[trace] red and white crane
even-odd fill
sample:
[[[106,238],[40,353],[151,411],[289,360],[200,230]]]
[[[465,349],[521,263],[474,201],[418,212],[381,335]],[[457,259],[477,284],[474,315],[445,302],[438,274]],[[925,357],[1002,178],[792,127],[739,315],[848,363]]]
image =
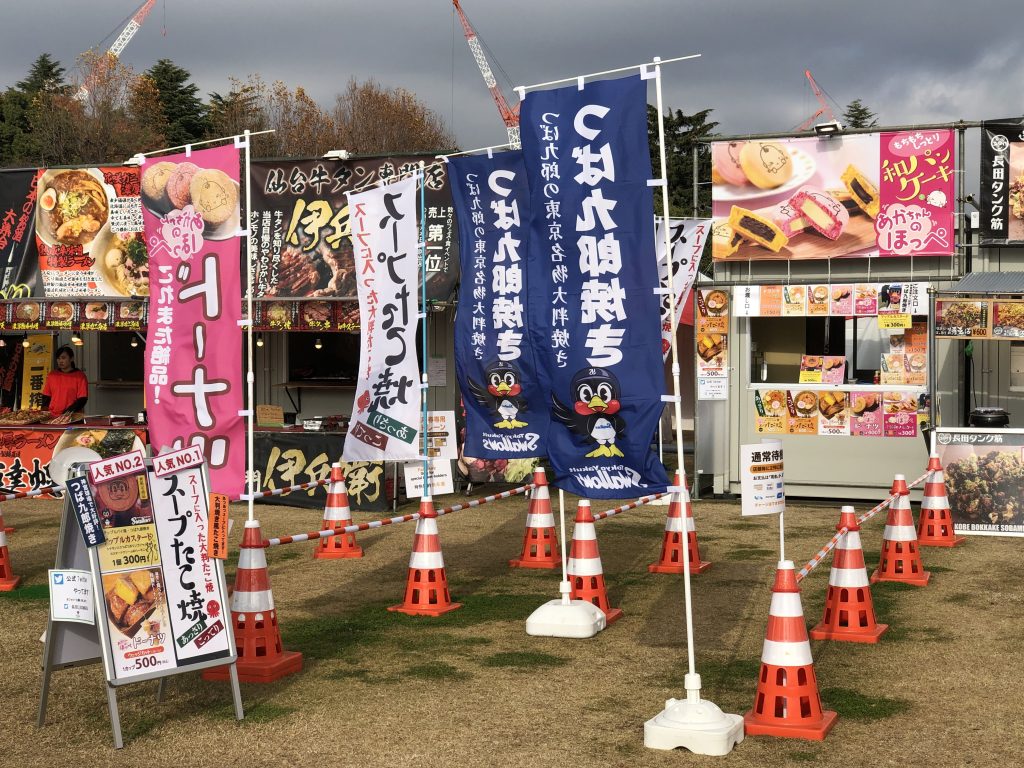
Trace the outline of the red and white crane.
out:
[[[515,149],[520,148],[519,105],[510,107],[497,83],[477,34],[462,10],[459,0],[452,0],[454,7],[460,18],[468,45],[498,110],[499,114],[507,129],[510,146]]]
[[[809,70],[805,70],[804,74],[809,83],[813,93],[819,104],[818,110],[795,129],[798,131],[803,131],[810,130],[817,122],[818,118],[823,116],[826,118],[824,122],[837,122],[835,115],[822,90],[817,84]]]
[[[106,53],[109,57],[119,58],[125,48],[139,30],[142,24],[156,3],[156,0],[145,0],[128,20]],[[85,100],[88,96],[88,89],[84,84],[76,95],[79,100]]]

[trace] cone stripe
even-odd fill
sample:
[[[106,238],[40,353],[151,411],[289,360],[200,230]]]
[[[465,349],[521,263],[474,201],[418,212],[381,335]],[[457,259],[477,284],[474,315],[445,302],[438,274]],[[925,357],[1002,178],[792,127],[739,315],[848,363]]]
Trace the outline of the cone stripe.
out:
[[[249,569],[261,569],[265,570],[267,567],[265,552],[262,548],[240,548],[239,553],[238,570]]]
[[[844,552],[859,551],[862,549],[862,543],[860,538],[859,529],[857,530],[848,530],[845,535],[840,540],[837,544],[836,549],[837,555]]]
[[[837,568],[833,567],[830,572],[829,578],[828,582],[830,586],[842,588],[863,588],[869,585],[866,568],[862,567],[858,569]]]
[[[594,558],[578,559],[570,557],[567,563],[567,571],[570,575],[583,577],[603,575],[603,568],[600,558]]]
[[[949,509],[949,504],[947,496],[944,493],[940,495],[927,495],[923,497],[921,504],[921,510],[945,510]]]
[[[762,663],[786,667],[796,667],[809,666],[813,664],[809,641],[797,642],[776,642],[765,638],[761,658]]]
[[[553,528],[555,524],[553,514],[549,512],[547,513],[528,513],[526,524],[526,528]]]
[[[803,615],[799,592],[773,592],[769,612],[770,618],[778,617],[782,618],[797,617],[803,618]]]
[[[7,547],[8,545],[6,533],[4,527],[0,524],[0,547]]]
[[[884,539],[888,541],[896,541],[900,542],[909,541],[917,541],[917,535],[914,526],[900,525],[886,525],[884,531]]]
[[[232,596],[231,609],[233,613],[269,612],[274,610],[274,602],[272,592],[269,588],[264,590],[256,591],[241,591],[236,588]]]
[[[578,540],[572,541],[570,556],[576,559],[586,559],[599,557],[599,548],[596,539],[590,540]]]
[[[695,531],[695,524],[692,517],[685,518],[685,527],[684,524],[684,518],[678,517],[668,517],[666,520],[665,531],[681,533],[685,530],[688,533]]]
[[[413,552],[410,559],[409,568],[425,570],[430,569],[441,569],[445,567],[442,553],[438,551],[436,552]]]

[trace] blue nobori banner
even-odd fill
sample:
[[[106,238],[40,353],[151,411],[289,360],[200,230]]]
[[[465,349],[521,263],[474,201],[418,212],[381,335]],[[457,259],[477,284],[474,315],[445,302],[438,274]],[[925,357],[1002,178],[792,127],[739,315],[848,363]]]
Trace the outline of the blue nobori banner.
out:
[[[452,192],[460,230],[462,284],[455,327],[456,369],[467,417],[465,454],[486,459],[535,457],[545,455],[549,417],[547,393],[537,387],[535,355],[526,331],[527,292],[526,247],[530,217],[529,194],[521,151],[451,159]]]
[[[658,272],[655,253],[650,159],[647,134],[645,82],[638,76],[528,94],[521,108],[521,126],[524,161],[529,174],[532,212],[527,268],[531,298],[527,322],[537,352],[540,383],[549,392],[552,420],[547,449],[558,487],[590,498],[625,498],[665,490],[669,479],[650,444],[663,408],[664,381],[659,317]]]

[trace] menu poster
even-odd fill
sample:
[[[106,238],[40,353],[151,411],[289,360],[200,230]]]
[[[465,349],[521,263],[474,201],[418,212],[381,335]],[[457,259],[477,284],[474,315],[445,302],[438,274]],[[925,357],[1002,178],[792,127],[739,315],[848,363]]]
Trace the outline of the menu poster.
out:
[[[807,313],[807,286],[783,286],[783,295],[782,316],[805,316]]]
[[[822,356],[816,355],[803,355],[801,359],[799,379],[799,383],[822,383],[823,365],[824,361]]]
[[[824,284],[812,285],[807,287],[807,316],[825,316],[829,315],[829,309],[830,293],[829,286]]]
[[[814,391],[805,390],[801,391],[787,391],[787,413],[788,433],[793,434],[818,434],[818,397]]]
[[[822,358],[822,382],[832,384],[842,384],[845,380],[845,374],[846,360],[845,356],[833,356],[827,355]]]
[[[760,309],[759,316],[768,317],[777,317],[782,315],[783,293],[783,286],[774,285],[776,286],[761,286],[760,295]]]
[[[757,414],[755,419],[756,431],[761,434],[784,434],[787,430],[787,405],[786,398],[787,394],[785,390],[771,389],[773,390],[755,390],[754,395],[755,407]]]
[[[848,408],[849,396],[848,392],[838,391],[824,391],[818,393],[818,406],[820,415],[818,423],[818,435],[840,436],[850,434],[850,425]]]
[[[1004,301],[994,301],[992,307],[992,337],[1009,338],[1024,338],[1024,302]]]
[[[856,284],[854,290],[854,316],[875,316],[878,312],[878,286],[871,284]]]
[[[937,337],[952,338],[988,338],[991,301],[951,300],[938,299],[935,303],[935,333]]]
[[[830,295],[830,316],[852,316],[854,313],[854,286],[849,284],[832,285]]]
[[[715,333],[698,333],[696,341],[697,347],[697,376],[713,378],[725,378],[728,374],[728,338],[725,334]]]
[[[851,400],[850,417],[850,434],[856,436],[882,437],[883,433],[882,404],[883,400],[881,392],[853,392],[850,396]]]
[[[914,394],[896,391],[884,392],[883,434],[887,437],[913,437],[917,435],[917,419],[918,399]]]
[[[892,352],[881,354],[881,367],[880,371],[881,381],[880,383],[898,385],[906,384],[906,369],[905,356],[903,352]]]
[[[696,291],[697,311],[697,327],[698,333],[712,334],[710,333],[723,334],[728,333],[729,321],[729,294],[723,290],[715,289],[713,290],[700,290]]]

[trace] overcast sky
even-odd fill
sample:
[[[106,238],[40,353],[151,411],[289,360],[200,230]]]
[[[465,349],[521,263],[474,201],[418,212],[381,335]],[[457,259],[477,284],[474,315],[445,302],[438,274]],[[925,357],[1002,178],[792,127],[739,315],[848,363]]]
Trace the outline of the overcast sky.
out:
[[[1005,117],[1024,113],[1024,63],[1018,0],[979,0],[955,6],[930,0],[863,0],[855,4],[820,0],[633,0],[463,0],[464,9],[493,56],[492,67],[507,72],[506,98],[515,103],[511,85],[527,85],[698,52],[702,58],[663,67],[666,106],[691,112],[710,107],[724,134],[784,131],[795,127],[819,108],[803,75],[805,68],[841,107],[858,97],[879,114],[882,125]],[[467,47],[450,0],[160,0],[122,58],[139,72],[165,57],[190,71],[203,93],[229,90],[229,78],[255,73],[304,87],[327,107],[351,76],[409,88],[449,123],[463,149],[501,143],[507,136]],[[40,52],[49,52],[70,68],[79,52],[96,45],[136,8],[136,0],[97,0],[77,5],[73,18],[62,12],[65,4],[6,0],[0,43],[0,87],[17,82]]]

